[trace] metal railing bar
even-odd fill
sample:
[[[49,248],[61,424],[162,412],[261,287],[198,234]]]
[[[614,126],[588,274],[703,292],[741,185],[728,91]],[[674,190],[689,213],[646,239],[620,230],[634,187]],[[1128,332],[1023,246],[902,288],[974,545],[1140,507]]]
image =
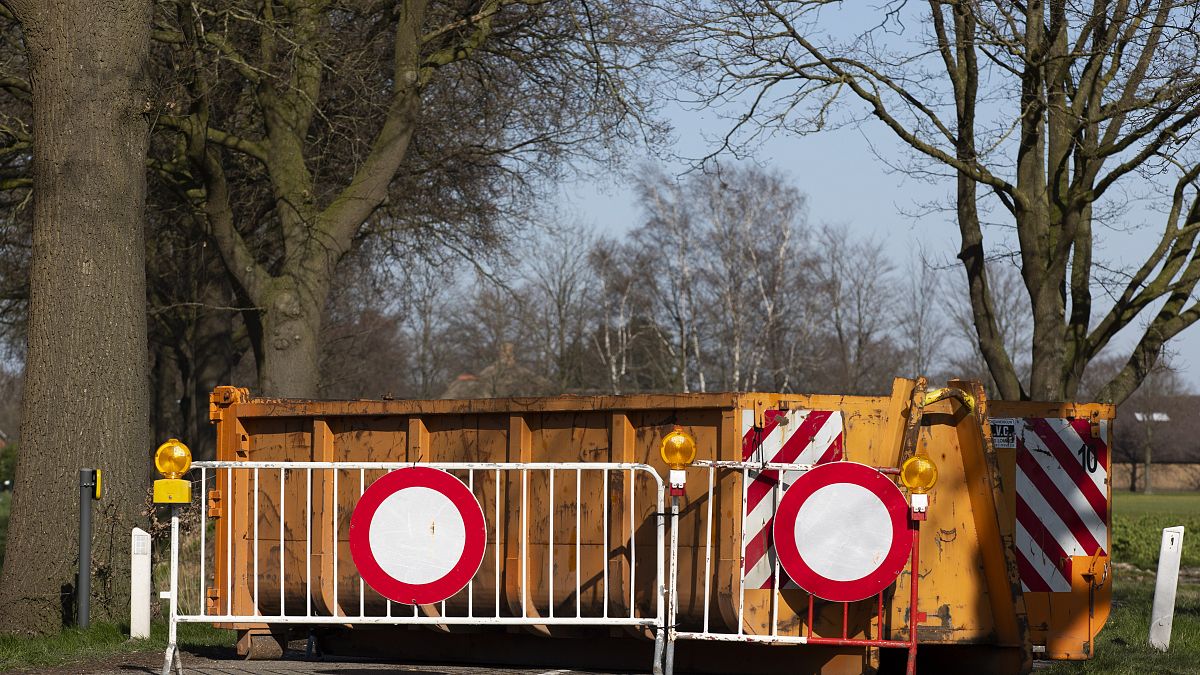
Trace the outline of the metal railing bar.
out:
[[[259,507],[259,468],[254,468],[253,473],[254,494],[253,501],[253,516],[254,520],[253,529],[253,596],[254,602],[253,607],[256,617],[259,613],[259,576],[258,572],[259,550],[259,520],[260,516]]]
[[[494,546],[494,560],[495,574],[494,578],[495,594],[495,615],[500,616],[500,573],[501,529],[500,525],[501,471],[495,469],[494,520],[493,524],[495,541]]]
[[[636,529],[635,516],[636,512],[635,501],[636,497],[634,469],[630,468],[629,473],[630,502],[629,515],[630,532],[629,547],[630,568],[629,583],[629,615],[631,619],[635,614],[636,561]]]
[[[226,538],[226,567],[225,571],[226,581],[226,601],[228,614],[233,614],[232,579],[233,575],[232,568],[232,549],[233,511],[232,507],[233,487],[233,470],[226,470],[226,491],[223,505],[229,521],[225,523]]]
[[[473,592],[474,576],[472,576],[467,585],[467,617],[473,616]],[[474,497],[474,469],[468,470],[468,489]],[[486,524],[485,526],[485,547],[486,545]]]
[[[602,608],[602,618],[609,618],[609,569],[611,553],[609,547],[609,518],[608,513],[609,489],[609,468],[603,468],[602,511],[603,522],[602,527],[603,549],[602,572],[603,578],[602,591],[603,595]]]
[[[657,547],[656,594],[657,598],[656,609],[657,627],[659,631],[656,636],[656,642],[661,645],[664,637],[662,630],[666,623],[665,590],[665,579],[664,575],[665,555],[666,514],[665,495],[663,488],[659,487],[657,491],[657,520],[656,535],[659,543]],[[673,557],[672,566],[672,584],[677,573],[677,559]],[[675,530],[676,521],[672,525],[672,538],[677,536]],[[673,501],[673,509],[677,515],[677,503]],[[677,550],[677,537],[674,541]],[[673,607],[677,603],[671,603]]]
[[[780,565],[778,556],[773,554],[768,549],[768,554],[772,559],[772,589],[770,613],[771,617],[771,635],[777,638],[778,632],[781,581],[780,574]],[[780,487],[783,481],[783,475],[779,474],[772,491],[775,508],[778,508]],[[768,532],[769,542],[772,533]]]
[[[286,469],[391,470],[419,466],[436,468],[447,471],[486,470],[538,471],[583,469],[588,470],[598,470],[602,469],[643,471],[647,476],[662,485],[662,479],[650,464],[629,462],[567,462],[563,463],[543,462],[520,463],[512,462],[461,462],[439,463],[417,462],[336,462],[329,461],[313,462],[290,461],[203,461],[192,463],[194,468],[217,468],[250,470],[257,469]]]
[[[306,564],[306,577],[305,581],[306,591],[306,617],[312,616],[312,563],[311,544],[312,522],[312,469],[308,468],[306,472],[306,516],[305,521],[306,533],[305,542]]]
[[[520,580],[522,617],[528,617],[527,541],[527,484],[528,472],[521,471],[521,501],[520,508],[521,518],[520,547],[521,551],[520,570]]]
[[[704,598],[703,632],[708,634],[710,623],[710,609],[712,546],[713,528],[714,477],[715,467],[708,466],[708,497],[706,527]]]
[[[201,486],[199,498],[201,504],[199,525],[200,535],[199,565],[200,571],[199,577],[200,595],[200,615],[206,614],[206,596],[205,592],[206,580],[206,557],[207,550],[206,545],[207,515],[207,468],[201,468]]]
[[[739,594],[737,624],[737,635],[742,636],[744,629],[745,578],[746,572],[745,566],[746,552],[746,511],[745,507],[748,487],[748,465],[743,462],[741,467],[741,484],[742,500],[738,507],[741,526],[739,534],[741,554],[739,560],[737,575]]]
[[[286,499],[286,473],[287,469],[280,469],[280,497],[279,516],[280,520],[279,525],[279,587],[280,615],[286,615],[285,582],[285,521]]]
[[[795,644],[807,644],[811,641],[803,636],[781,636],[723,633],[707,633],[685,632],[680,631],[675,633],[676,638],[708,641],[729,642],[764,643]]]
[[[359,616],[365,616],[365,583],[361,576],[359,578]],[[365,469],[359,468],[359,476],[360,500],[365,491]]]
[[[594,626],[599,625],[594,618],[557,617],[552,620],[548,617],[436,617],[420,616],[413,620],[396,621],[396,617],[367,616],[363,617],[331,616],[304,617],[291,615],[283,616],[260,616],[253,617],[257,622],[288,624],[326,624],[343,625],[349,623],[371,625],[561,625]],[[235,615],[181,615],[177,617],[177,622],[204,623],[233,623],[246,621],[248,617]],[[642,626],[649,627],[658,625],[661,621],[655,617],[638,617],[632,618],[616,617],[602,625],[621,626]]]
[[[582,499],[581,488],[582,478],[582,469],[576,469],[576,497],[575,501],[576,521],[575,525],[576,543],[575,557],[576,585],[575,589],[576,607],[576,617],[582,617],[581,596],[582,592],[581,583],[581,569],[582,565],[581,554],[581,544],[582,538],[581,521]]]
[[[548,615],[553,619],[555,606],[554,583],[555,572],[554,565],[554,528],[555,496],[554,492],[555,484],[555,472],[552,468],[549,472],[548,511]]]
[[[335,618],[340,608],[340,600],[338,590],[338,571],[339,517],[338,513],[339,507],[339,473],[335,465],[333,472],[333,490],[332,526],[333,535],[331,544],[332,548],[331,552],[333,565],[332,582],[332,613]]]

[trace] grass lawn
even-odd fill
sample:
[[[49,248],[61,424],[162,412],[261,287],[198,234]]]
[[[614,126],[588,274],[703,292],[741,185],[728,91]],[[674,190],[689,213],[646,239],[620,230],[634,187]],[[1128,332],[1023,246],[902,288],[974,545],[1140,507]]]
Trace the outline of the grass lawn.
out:
[[[165,650],[167,629],[165,622],[152,625],[150,639],[132,640],[126,636],[127,628],[111,624],[95,624],[86,630],[69,629],[55,635],[33,638],[0,635],[0,671],[21,668],[56,666],[77,662],[103,659],[122,654]],[[234,641],[233,631],[215,629],[207,624],[179,624],[179,643],[190,646],[231,646]]]
[[[1162,528],[1180,525],[1186,526],[1182,567],[1200,567],[1200,493],[1165,493],[1149,495],[1123,492],[1114,492],[1112,532],[1114,561],[1128,563],[1147,570],[1156,570]]]
[[[165,650],[167,629],[166,623],[153,624],[150,639],[132,640],[127,637],[128,627],[102,623],[93,624],[88,630],[68,629],[56,635],[32,638],[0,635],[0,671],[22,668],[57,666],[78,662],[108,658],[122,654],[142,653]],[[233,631],[216,629],[206,624],[181,623],[178,628],[180,644],[191,646],[232,646],[236,639]],[[0,492],[0,565],[3,561],[7,530],[11,492]]]
[[[1153,673],[1200,673],[1200,584],[1181,584],[1177,597],[1170,649],[1164,653],[1151,648],[1148,643],[1151,604],[1153,593],[1153,573],[1118,572],[1114,581],[1114,606],[1108,622],[1096,639],[1096,655],[1092,660],[1083,662],[1058,662],[1051,667],[1037,672],[1059,675],[1083,673],[1099,675],[1139,675]]]
[[[1183,568],[1200,568],[1200,493],[1167,493],[1148,495],[1114,491],[1112,534],[1114,562],[1136,566],[1135,570],[1124,565],[1114,571],[1114,602],[1111,617],[1096,639],[1096,656],[1090,661],[1074,663],[1060,662],[1040,672],[1066,675],[1070,673],[1140,675],[1144,673],[1200,673],[1200,585],[1194,572],[1181,581],[1177,595],[1170,650],[1164,654],[1148,646],[1150,613],[1162,528],[1178,525],[1185,526]]]

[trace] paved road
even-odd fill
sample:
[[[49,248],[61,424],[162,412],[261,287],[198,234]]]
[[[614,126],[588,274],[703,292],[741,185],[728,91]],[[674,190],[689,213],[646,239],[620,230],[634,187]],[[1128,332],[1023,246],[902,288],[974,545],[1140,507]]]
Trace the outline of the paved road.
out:
[[[619,675],[613,672],[564,669],[532,668],[511,668],[480,666],[454,666],[431,664],[408,664],[396,662],[375,662],[352,660],[305,661],[300,658],[302,651],[292,649],[282,661],[246,661],[236,656],[232,649],[202,649],[195,652],[185,650],[183,663],[185,675],[364,675],[388,672],[418,675]],[[162,667],[162,653],[124,655],[110,658],[101,663],[81,664],[54,668],[16,671],[15,675],[159,675]],[[1035,671],[1052,666],[1051,662],[1035,661]]]
[[[593,671],[580,671],[567,669],[482,667],[476,666],[453,666],[348,660],[303,661],[302,652],[290,650],[282,661],[245,661],[230,650],[204,649],[193,652],[184,649],[183,662],[186,675],[290,675],[294,673],[304,675],[354,675],[389,672],[419,675],[568,675],[576,673],[588,673],[594,675],[618,675]],[[68,668],[29,671],[31,675],[145,675],[161,673],[163,655],[156,653],[127,655],[89,665],[76,664]]]

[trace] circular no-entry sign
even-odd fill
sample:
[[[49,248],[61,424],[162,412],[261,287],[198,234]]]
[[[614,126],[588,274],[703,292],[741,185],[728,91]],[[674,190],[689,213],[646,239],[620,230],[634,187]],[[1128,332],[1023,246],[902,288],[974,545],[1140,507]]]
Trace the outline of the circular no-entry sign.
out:
[[[785,572],[802,588],[816,596],[831,601],[858,601],[879,593],[898,577],[911,553],[912,541],[908,519],[908,504],[900,490],[889,477],[868,466],[853,462],[839,461],[816,466],[800,476],[783,495],[774,518],[773,535],[779,561]]]
[[[482,510],[471,490],[452,474],[428,467],[409,467],[392,471],[374,482],[365,490],[352,514],[349,533],[350,550],[361,577],[372,588],[385,597],[403,604],[430,604],[449,598],[464,588],[480,567],[486,545],[486,528]]]

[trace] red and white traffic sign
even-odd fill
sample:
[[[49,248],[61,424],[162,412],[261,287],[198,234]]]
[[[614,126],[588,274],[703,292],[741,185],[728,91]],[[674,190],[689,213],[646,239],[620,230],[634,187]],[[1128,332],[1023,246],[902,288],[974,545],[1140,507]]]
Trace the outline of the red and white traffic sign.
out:
[[[385,597],[403,604],[426,604],[439,602],[452,596],[464,588],[481,566],[486,545],[486,529],[483,512],[471,490],[458,478],[442,470],[419,466],[399,469],[384,475],[365,490],[352,514],[349,533],[350,550],[361,577],[372,588]]]
[[[821,598],[832,601],[858,601],[878,593],[891,584],[901,573],[911,552],[912,540],[908,515],[909,506],[902,493],[890,478],[871,467],[853,462],[839,461],[816,466],[801,475],[786,491],[780,501],[774,520],[773,535],[779,562],[784,570],[800,587]]]

